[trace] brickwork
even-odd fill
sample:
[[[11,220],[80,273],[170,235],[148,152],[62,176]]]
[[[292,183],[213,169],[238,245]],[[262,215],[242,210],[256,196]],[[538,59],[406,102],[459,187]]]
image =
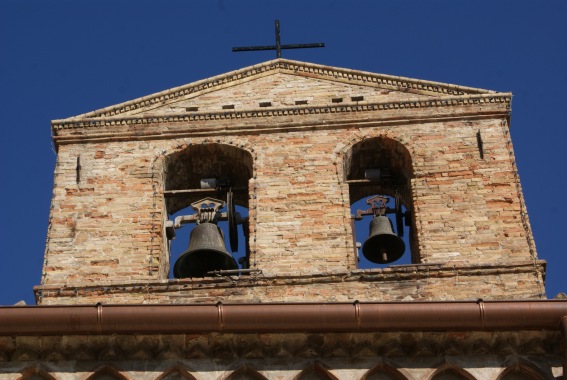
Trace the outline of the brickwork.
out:
[[[165,291],[142,300],[146,302],[198,302],[237,295],[239,301],[359,299],[390,300],[408,299],[533,298],[544,297],[543,281],[544,263],[537,260],[508,135],[509,94],[361,73],[306,65],[292,73],[290,61],[279,60],[271,63],[151,97],[53,123],[58,155],[42,286],[35,288],[39,302],[58,303],[54,288],[74,289],[87,303],[98,298],[80,288],[118,289],[126,283],[148,287],[176,286],[179,281],[166,279],[170,264],[165,225],[168,215],[163,191],[168,190],[168,158],[181,153],[190,157],[195,147],[204,146],[219,151],[228,147],[251,157],[251,174],[247,183],[248,199],[238,200],[249,208],[251,265],[263,272],[250,285],[228,293],[221,288],[195,292]],[[404,193],[406,205],[412,212],[412,243],[414,263],[430,264],[428,278],[420,276],[396,283],[382,278],[389,270],[375,269],[370,281],[357,281],[355,252],[350,221],[350,193],[355,191],[344,172],[355,145],[367,140],[390,155],[387,146],[403,147],[409,155]],[[296,293],[292,286],[280,293],[266,285],[294,276],[301,279]],[[105,302],[140,302],[134,291],[129,299],[123,292],[112,290],[107,292]],[[318,286],[318,277],[339,276],[349,281],[330,281],[332,287]],[[59,302],[80,302],[81,297],[65,296]],[[230,102],[235,109],[221,109]],[[308,100],[307,105],[294,102]],[[405,273],[403,268],[392,273]]]
[[[541,298],[542,287],[537,284],[538,279],[533,274],[533,262],[516,263],[513,267],[503,265],[432,265],[411,265],[395,268],[357,270],[320,274],[267,276],[263,275],[233,277],[181,279],[154,281],[130,281],[117,284],[111,281],[104,281],[95,285],[81,284],[74,286],[47,285],[42,287],[37,300],[44,304],[89,304],[104,303],[108,304],[139,303],[196,303],[283,302],[303,302],[307,300],[314,302],[395,301],[444,301],[455,300],[455,293],[462,300],[475,300],[530,299]]]
[[[450,314],[457,324],[420,332],[412,322],[404,331],[361,330],[361,302],[405,302],[468,300],[520,300],[544,298],[545,261],[538,260],[523,199],[508,130],[511,94],[362,72],[278,59],[51,124],[58,153],[42,281],[34,290],[40,305],[70,305],[54,333],[10,336],[20,322],[7,319],[9,327],[0,338],[0,379],[281,379],[505,379],[518,378],[551,379],[561,376],[562,337],[560,330],[514,330],[503,321],[494,331],[486,328],[493,315],[486,315],[484,302],[478,302],[479,331],[467,331],[459,325],[460,313]],[[169,279],[171,215],[205,197],[198,188],[201,178],[228,178],[235,189],[235,202],[249,211],[243,224],[248,231],[250,273],[175,279]],[[408,217],[411,264],[358,269],[350,204],[377,193],[399,198]],[[262,311],[262,303],[352,303],[357,328],[340,325],[339,332],[316,333],[312,331],[227,333],[228,315],[218,303],[253,303]],[[126,335],[104,330],[109,317],[100,305],[91,316],[75,314],[76,304],[215,304],[219,330],[190,334],[199,323],[163,336],[167,329]],[[132,306],[135,327],[148,325],[141,306]],[[365,169],[380,169],[385,175],[377,180],[366,180]],[[84,324],[98,326],[93,330],[75,330]],[[164,326],[171,322],[171,315],[162,314]],[[46,313],[58,311],[47,306]]]

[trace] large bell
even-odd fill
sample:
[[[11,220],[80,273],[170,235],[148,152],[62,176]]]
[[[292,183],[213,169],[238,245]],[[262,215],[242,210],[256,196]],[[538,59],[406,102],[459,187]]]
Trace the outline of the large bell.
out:
[[[213,223],[203,223],[198,225],[191,231],[188,249],[179,257],[174,266],[174,278],[200,277],[204,277],[207,272],[219,270],[227,270],[238,269],[238,265],[232,255],[226,249],[222,233],[219,227]]]
[[[370,232],[369,237],[364,243],[362,247],[362,251],[364,255],[369,261],[380,264],[385,264],[393,262],[399,259],[403,254],[405,250],[405,244],[403,240],[395,234],[393,232],[392,222],[385,216],[375,216],[370,223]]]

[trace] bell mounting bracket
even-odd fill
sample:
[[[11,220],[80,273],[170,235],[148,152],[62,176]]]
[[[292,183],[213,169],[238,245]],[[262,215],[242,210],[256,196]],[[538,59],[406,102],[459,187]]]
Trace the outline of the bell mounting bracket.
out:
[[[194,214],[178,216],[172,221],[170,220],[166,221],[166,234],[168,239],[171,240],[175,238],[175,229],[179,229],[182,225],[192,223],[198,224],[203,223],[212,223],[216,224],[220,221],[228,221],[229,228],[228,228],[231,250],[235,253],[238,249],[238,236],[237,225],[247,222],[247,217],[243,218],[235,209],[235,204],[233,200],[233,193],[231,189],[227,192],[227,202],[221,200],[209,197],[202,199],[191,204],[190,206],[195,212]],[[227,205],[227,212],[221,212],[219,211]]]
[[[197,219],[197,224],[204,223],[215,223],[218,219],[219,215],[218,211],[225,206],[225,202],[211,197],[208,197],[203,199],[196,202],[190,204],[191,208],[195,211],[195,215]]]
[[[232,252],[238,251],[238,237],[237,224],[241,223],[240,214],[236,212],[234,203],[233,198],[233,193],[230,189],[227,194],[227,216],[229,227],[229,239]]]
[[[381,195],[377,195],[369,198],[365,201],[371,207],[365,210],[357,210],[354,219],[358,221],[363,219],[364,216],[372,215],[373,217],[384,216],[387,214],[396,213],[396,221],[397,233],[399,237],[403,237],[404,231],[403,226],[405,217],[406,225],[409,226],[408,219],[410,216],[408,212],[402,212],[401,201],[398,193],[396,191],[395,198],[395,207],[391,208],[387,207],[387,204],[391,198]]]
[[[218,211],[225,206],[225,202],[211,197],[206,197],[189,205],[195,212],[195,214],[178,216],[174,219],[173,226],[176,230],[185,224],[194,223],[198,224],[203,223],[216,223],[220,220],[226,220],[226,213],[221,213]]]
[[[377,195],[367,199],[366,202],[371,207],[365,210],[356,210],[355,220],[362,220],[363,216],[369,216],[367,215],[378,216],[383,216],[388,213],[392,213],[396,211],[396,209],[388,208],[386,205],[390,200],[387,196]]]

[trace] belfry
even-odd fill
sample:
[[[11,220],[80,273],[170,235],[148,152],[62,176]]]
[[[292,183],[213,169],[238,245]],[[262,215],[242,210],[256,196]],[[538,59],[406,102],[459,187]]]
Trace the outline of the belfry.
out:
[[[0,334],[20,354],[10,354],[10,368],[26,379],[474,379],[549,379],[562,375],[567,325],[567,301],[545,300],[545,261],[538,259],[519,180],[509,133],[511,94],[494,91],[319,65],[280,58],[52,123],[57,160],[43,275],[35,291],[38,308],[10,308],[0,319]]]

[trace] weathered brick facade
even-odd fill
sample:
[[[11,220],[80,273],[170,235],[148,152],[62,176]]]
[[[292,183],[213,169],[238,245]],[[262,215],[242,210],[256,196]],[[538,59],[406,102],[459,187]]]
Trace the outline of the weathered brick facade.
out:
[[[312,300],[316,301],[510,299],[544,298],[544,263],[537,259],[519,183],[508,128],[511,94],[371,74],[280,60],[234,72],[113,107],[52,123],[58,154],[43,281],[36,291],[39,303],[147,302],[260,301]],[[164,199],[164,191],[199,187],[197,181],[204,176],[229,177],[243,189],[236,202],[249,209],[250,267],[263,273],[234,279],[167,279],[170,264],[165,225],[168,215],[195,200]],[[350,203],[379,191],[393,195],[394,187],[386,182],[356,186],[364,176],[363,170],[378,166],[390,168],[406,208],[412,212],[411,245],[412,265],[358,270],[351,221]]]
[[[52,121],[57,160],[42,282],[35,289],[37,303],[54,312],[45,334],[10,334],[12,326],[0,330],[0,379],[295,379],[552,379],[561,375],[562,335],[558,327],[540,328],[539,319],[523,331],[495,324],[483,301],[511,300],[512,308],[526,300],[545,299],[545,261],[538,260],[515,163],[509,132],[511,94],[278,59],[75,117]],[[170,255],[173,214],[212,193],[198,189],[202,178],[228,178],[234,188],[235,202],[249,211],[242,224],[247,230],[247,260],[241,267],[250,271],[208,277],[168,278],[175,260]],[[411,256],[411,264],[359,268],[351,205],[360,199],[378,194],[400,198],[409,232],[405,256]],[[264,306],[273,302],[331,305],[342,301],[352,308],[356,327],[322,330],[305,328],[244,330],[225,330],[230,317],[222,304],[250,304]],[[406,305],[418,301],[466,301],[481,322],[468,330],[455,324],[433,328],[363,329],[360,324],[369,320],[359,305]],[[189,310],[216,304],[218,311],[207,332],[191,326],[173,331],[148,328],[136,313],[121,315],[145,328],[133,333],[115,328],[106,313],[125,304],[169,304]],[[83,329],[89,318],[77,311],[79,304],[91,306],[96,330]],[[380,169],[383,177],[369,180],[365,176],[366,169]],[[132,305],[142,313],[159,305]],[[418,324],[422,314],[403,317]],[[558,308],[552,300],[541,308]],[[321,315],[321,324],[336,316]],[[50,327],[64,325],[65,333]]]

